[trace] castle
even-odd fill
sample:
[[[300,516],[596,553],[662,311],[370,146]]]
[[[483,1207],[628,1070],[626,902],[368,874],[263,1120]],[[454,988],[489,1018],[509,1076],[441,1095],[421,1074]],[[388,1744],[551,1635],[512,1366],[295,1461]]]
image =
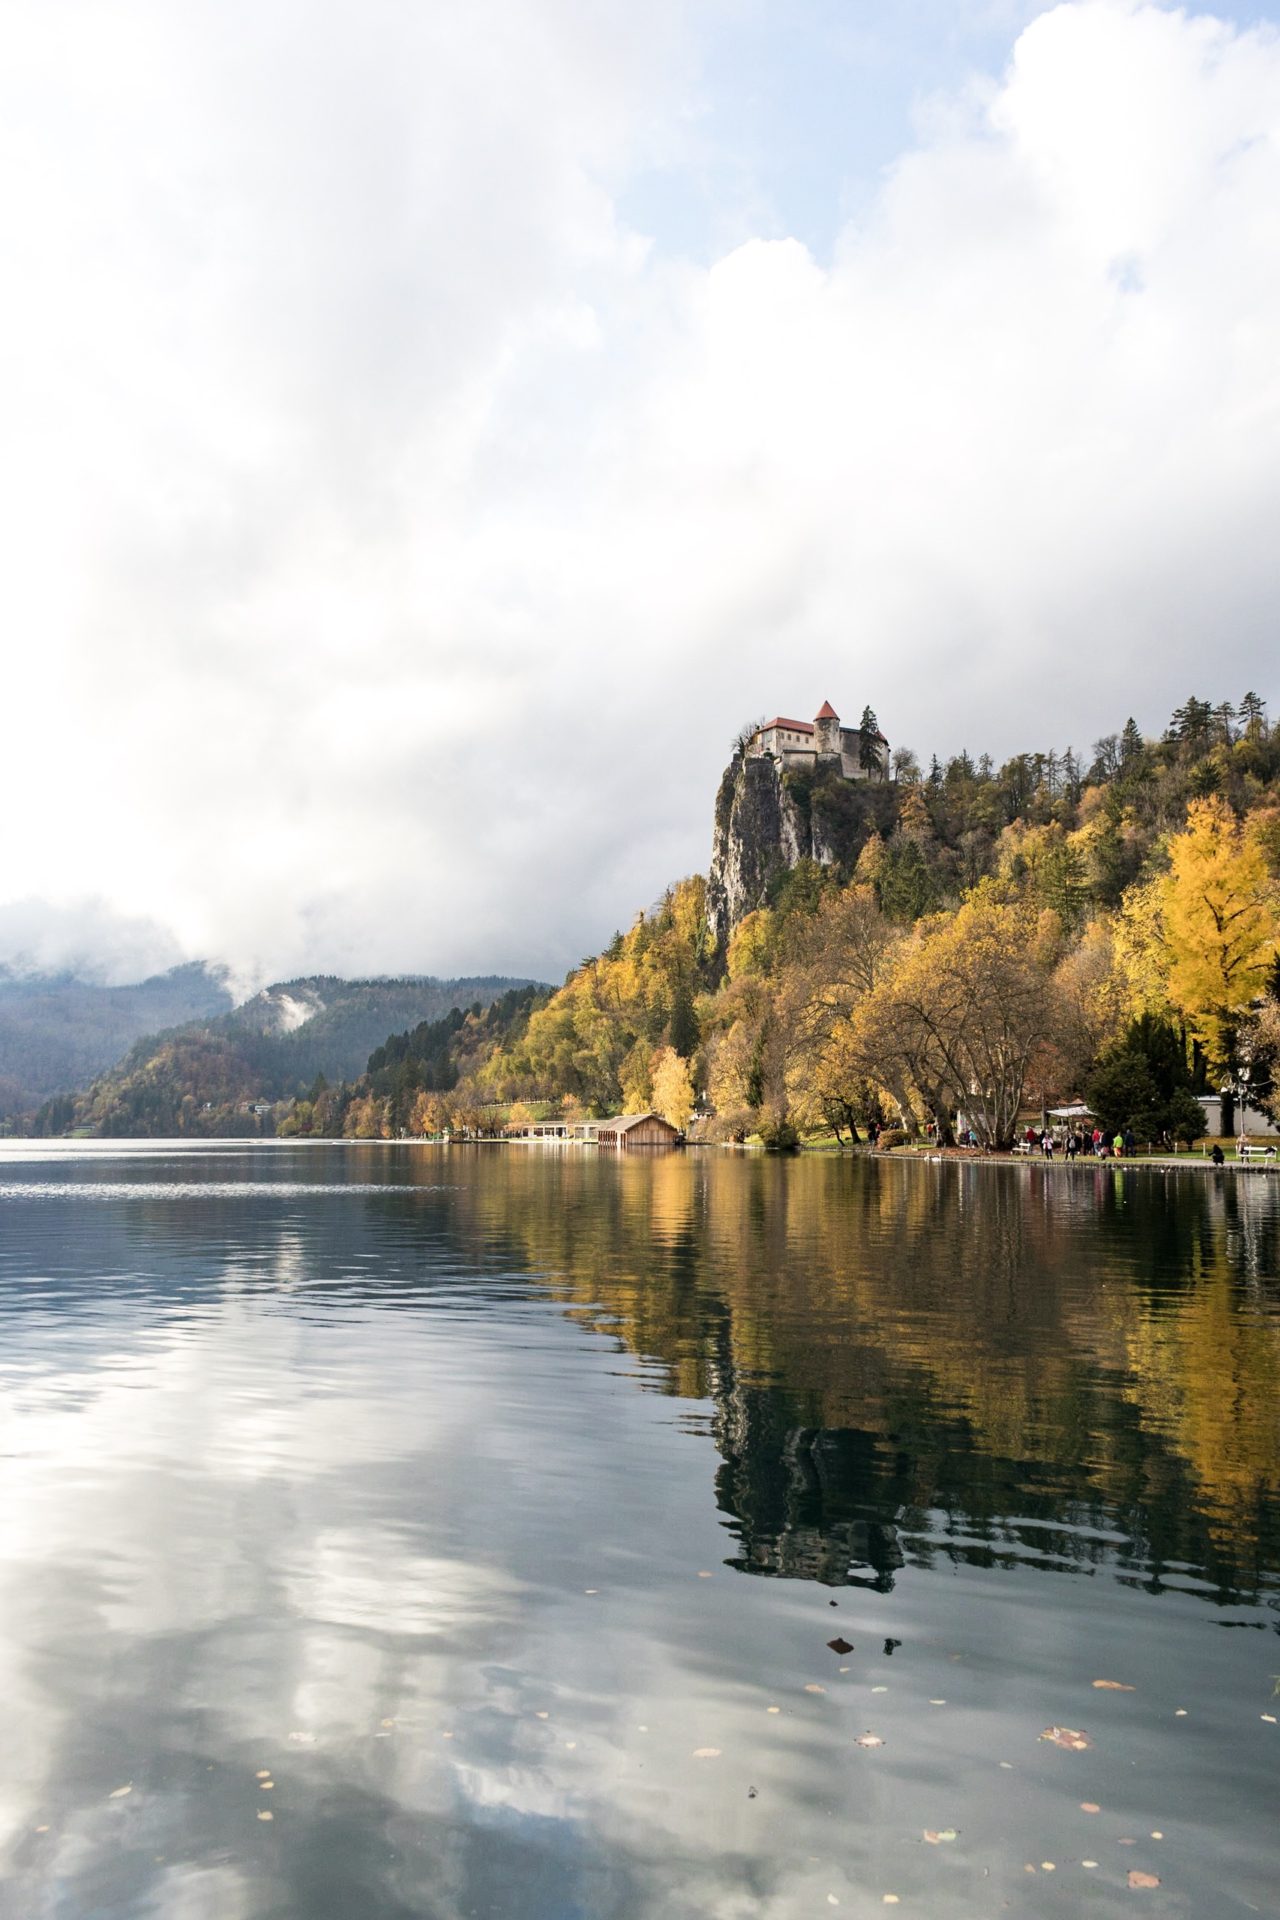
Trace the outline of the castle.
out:
[[[889,744],[881,732],[875,732],[876,765],[869,768],[863,764],[862,735],[858,728],[843,727],[829,700],[825,702],[812,723],[778,716],[757,727],[746,745],[747,758],[773,757],[785,768],[820,770],[837,765],[843,777],[850,780],[887,779],[889,771]]]

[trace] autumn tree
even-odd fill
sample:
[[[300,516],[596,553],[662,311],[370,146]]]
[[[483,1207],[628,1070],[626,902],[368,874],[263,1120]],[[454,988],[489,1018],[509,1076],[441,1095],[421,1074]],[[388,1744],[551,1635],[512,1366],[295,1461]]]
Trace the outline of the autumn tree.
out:
[[[671,1047],[663,1047],[655,1054],[652,1066],[652,1103],[655,1110],[681,1131],[687,1126],[694,1104],[694,1091],[687,1062]]]
[[[1230,1055],[1236,1024],[1265,987],[1280,941],[1277,889],[1257,836],[1220,798],[1191,802],[1186,829],[1169,843],[1170,868],[1159,889],[1168,996],[1195,1034],[1220,1058]]]
[[[1056,1009],[1051,976],[1055,947],[1044,918],[1023,904],[1004,902],[986,885],[974,891],[953,916],[930,921],[913,942],[878,1000],[882,1049],[897,1050],[910,1065],[913,1080],[945,1137],[951,1108],[963,1109],[983,1144],[1001,1148],[1012,1143],[1031,1058],[1056,1025]]]
[[[843,1127],[855,1138],[857,1121],[872,1103],[867,1072],[854,1065],[850,1073],[843,1050],[833,1044],[835,1034],[845,1026],[858,1005],[888,973],[903,936],[881,913],[871,886],[856,883],[826,897],[816,915],[790,936],[787,966],[778,991],[778,1011],[786,1037],[786,1082],[791,1106],[808,1125],[828,1124],[838,1133]]]

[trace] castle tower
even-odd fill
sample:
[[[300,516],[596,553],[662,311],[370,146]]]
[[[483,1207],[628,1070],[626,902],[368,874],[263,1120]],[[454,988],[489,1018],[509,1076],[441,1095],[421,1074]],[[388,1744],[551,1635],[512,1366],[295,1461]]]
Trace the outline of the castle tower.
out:
[[[842,752],[842,741],[839,717],[828,701],[824,701],[823,706],[815,717],[814,726],[814,748],[818,756],[840,756]]]

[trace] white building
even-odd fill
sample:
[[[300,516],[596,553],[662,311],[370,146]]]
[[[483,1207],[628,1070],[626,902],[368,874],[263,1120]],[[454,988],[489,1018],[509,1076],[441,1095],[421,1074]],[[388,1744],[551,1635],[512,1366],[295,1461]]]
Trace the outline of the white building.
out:
[[[1243,1131],[1246,1137],[1277,1137],[1279,1131],[1267,1114],[1252,1106],[1244,1108]],[[1222,1132],[1221,1099],[1216,1093],[1197,1096],[1204,1111],[1206,1136],[1220,1136]],[[1233,1137],[1238,1137],[1241,1132],[1241,1109],[1236,1102],[1233,1124]]]

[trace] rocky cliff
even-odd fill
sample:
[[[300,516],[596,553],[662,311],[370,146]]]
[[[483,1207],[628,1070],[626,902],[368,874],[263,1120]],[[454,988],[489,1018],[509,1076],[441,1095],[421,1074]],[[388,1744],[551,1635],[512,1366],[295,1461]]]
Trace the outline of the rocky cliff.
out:
[[[833,767],[812,772],[784,771],[779,761],[767,756],[747,757],[739,751],[725,771],[717,794],[713,851],[708,882],[708,921],[721,955],[733,930],[748,914],[767,904],[787,872],[806,859],[852,872],[862,846],[873,831],[889,832],[894,818],[894,791],[891,786],[849,782]]]

